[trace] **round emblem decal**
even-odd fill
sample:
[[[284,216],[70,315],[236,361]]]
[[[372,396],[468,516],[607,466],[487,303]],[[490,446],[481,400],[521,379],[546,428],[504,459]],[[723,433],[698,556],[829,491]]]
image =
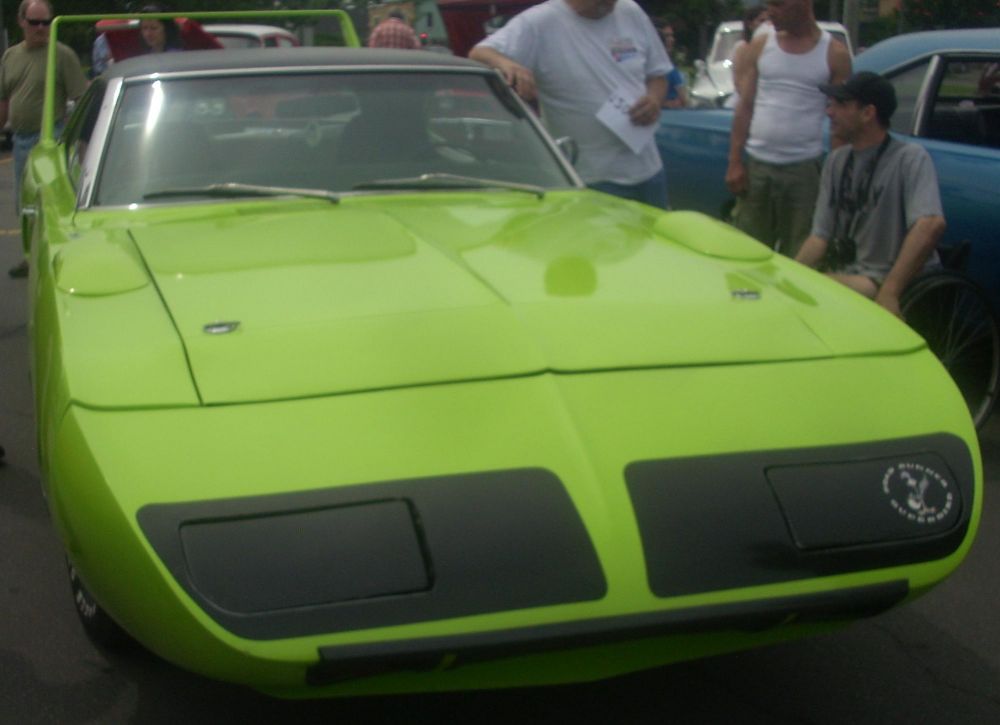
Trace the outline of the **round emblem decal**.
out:
[[[954,505],[954,492],[952,484],[944,477],[929,467],[915,463],[900,463],[888,468],[882,479],[882,490],[889,500],[890,504],[899,515],[916,524],[935,524],[947,517]]]

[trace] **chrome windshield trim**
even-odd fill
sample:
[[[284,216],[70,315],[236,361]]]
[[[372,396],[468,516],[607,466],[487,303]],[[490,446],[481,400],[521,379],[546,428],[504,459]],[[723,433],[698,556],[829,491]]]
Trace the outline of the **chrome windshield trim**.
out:
[[[122,78],[114,78],[109,81],[101,103],[101,108],[93,130],[86,154],[81,165],[81,172],[77,188],[77,206],[78,210],[91,208],[96,187],[97,175],[102,163],[108,134],[114,114],[123,92],[124,84]]]
[[[927,126],[933,91],[936,87],[944,65],[942,58],[939,54],[935,54],[930,60],[914,105],[912,125],[910,131],[914,136],[921,136]]]

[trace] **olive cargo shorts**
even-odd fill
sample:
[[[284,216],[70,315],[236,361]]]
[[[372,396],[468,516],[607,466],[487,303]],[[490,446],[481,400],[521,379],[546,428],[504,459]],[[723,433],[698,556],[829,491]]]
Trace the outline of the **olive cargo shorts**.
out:
[[[733,224],[743,231],[785,255],[794,258],[810,232],[818,190],[823,158],[781,165],[767,163],[748,157],[746,162],[748,185],[746,193],[738,198],[733,213]]]

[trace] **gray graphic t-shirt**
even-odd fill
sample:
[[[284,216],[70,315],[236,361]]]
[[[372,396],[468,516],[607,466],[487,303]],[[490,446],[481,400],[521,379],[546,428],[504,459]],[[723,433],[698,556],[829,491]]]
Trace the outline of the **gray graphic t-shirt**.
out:
[[[856,152],[846,145],[831,152],[823,168],[819,193],[811,233],[829,242],[835,236],[853,238],[857,251],[856,261],[841,271],[869,276],[881,283],[896,260],[907,232],[921,217],[943,215],[935,169],[929,154],[920,146],[893,138],[881,155],[872,172],[872,164],[879,155],[878,145]],[[848,189],[841,189],[844,171],[853,152]],[[927,262],[928,269],[940,265],[935,253]],[[854,205],[841,203],[840,195],[844,190]]]

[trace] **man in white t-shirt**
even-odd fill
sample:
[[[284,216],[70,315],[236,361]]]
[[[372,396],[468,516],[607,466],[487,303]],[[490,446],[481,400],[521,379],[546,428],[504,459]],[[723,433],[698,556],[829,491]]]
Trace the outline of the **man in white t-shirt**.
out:
[[[632,0],[548,0],[515,16],[508,24],[473,47],[469,57],[498,69],[512,88],[525,100],[539,100],[545,123],[554,137],[571,136],[579,146],[577,170],[589,187],[663,208],[667,208],[666,175],[652,134],[667,90],[666,76],[673,67],[654,26],[642,9]],[[597,117],[597,113],[615,95],[630,99],[627,109],[628,121],[638,127],[650,127],[649,140],[636,151]]]

